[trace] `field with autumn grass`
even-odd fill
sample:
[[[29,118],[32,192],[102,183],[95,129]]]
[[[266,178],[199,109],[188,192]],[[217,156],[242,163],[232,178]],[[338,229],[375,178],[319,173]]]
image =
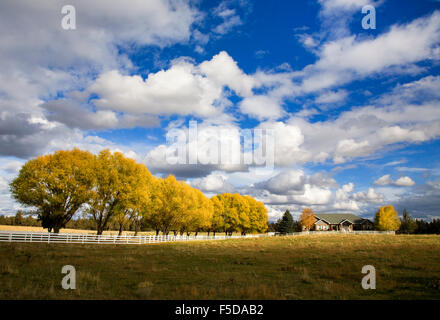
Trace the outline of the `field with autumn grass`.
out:
[[[440,235],[309,235],[300,236],[158,244],[137,246],[44,244],[30,243],[0,243],[0,299],[7,299],[440,299]],[[364,265],[372,265],[376,268],[377,278],[376,290],[364,290],[361,286],[362,275],[361,270]],[[72,265],[76,268],[77,290],[62,290],[61,285],[63,265]]]
[[[7,231],[30,232],[42,232],[46,233],[48,232],[47,228],[31,226],[26,226],[4,225],[0,225],[0,231]],[[59,231],[61,233],[69,233],[74,234],[78,233],[81,234],[85,234],[96,235],[96,230],[72,229],[68,228],[64,228]],[[153,235],[156,233],[153,231],[142,231],[136,234],[140,236],[143,235]],[[113,234],[118,234],[118,231],[114,230],[106,230],[101,234],[108,235]],[[133,231],[123,231],[122,235],[129,235],[133,236],[135,232]],[[205,232],[199,232],[198,235],[203,235],[208,234]]]

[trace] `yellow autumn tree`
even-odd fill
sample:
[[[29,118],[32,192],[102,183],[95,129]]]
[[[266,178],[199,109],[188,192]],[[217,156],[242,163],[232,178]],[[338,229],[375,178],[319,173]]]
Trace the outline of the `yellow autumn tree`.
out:
[[[247,211],[249,210],[248,205],[241,195],[237,194],[224,193],[216,196],[222,204],[223,208],[223,230],[226,234],[230,235],[234,232],[238,232],[242,230],[243,225],[249,222],[247,221],[242,222],[241,220],[247,215]]]
[[[211,199],[214,205],[214,213],[211,222],[211,231],[216,232],[222,231],[229,235],[230,235],[234,232],[240,232],[244,235],[251,232],[265,232],[267,229],[268,219],[267,210],[263,203],[256,200],[250,196],[243,196],[237,193],[235,194],[225,193],[214,196]]]
[[[300,217],[300,225],[306,230],[311,230],[313,227],[316,219],[315,218],[313,210],[309,208],[304,208],[302,213]]]
[[[126,227],[130,220],[129,210],[126,207],[125,209],[119,210],[118,209],[113,218],[113,222],[116,226],[118,231],[118,235],[121,236],[123,231]]]
[[[148,213],[146,214],[148,224],[155,229],[157,235],[161,232],[167,236],[172,231],[176,236],[179,232],[182,236],[185,232],[188,236],[193,232],[197,233],[202,230],[209,229],[214,211],[213,205],[210,200],[200,191],[192,187],[183,181],[178,181],[172,174],[164,179],[156,179],[150,197],[150,203]]]
[[[210,228],[214,208],[212,203],[202,192],[197,189],[191,187],[183,182],[183,187],[186,193],[184,206],[182,213],[181,211],[182,217],[182,224],[180,229],[180,233],[183,234],[185,231],[189,236],[191,232],[195,232],[196,237],[198,232],[204,229],[206,230]]]
[[[69,151],[57,151],[53,154],[44,155],[28,161],[21,169],[16,179],[14,179],[10,185],[12,195],[17,201],[23,205],[36,208],[39,220],[41,220],[43,227],[58,233],[83,205],[89,200],[91,195],[92,175],[92,169],[94,158],[91,153],[77,149]]]
[[[250,224],[249,229],[245,230],[244,229],[244,233],[253,232],[263,233],[267,230],[268,226],[268,217],[267,210],[263,203],[257,200],[250,196],[244,196],[244,199],[248,202],[249,208],[249,213],[248,213]]]
[[[375,216],[375,228],[381,231],[395,231],[399,229],[401,223],[398,217],[398,213],[397,212],[392,205],[388,205],[390,206],[384,206],[379,209]]]
[[[182,185],[173,175],[169,175],[166,179],[157,179],[152,198],[152,205],[150,214],[148,214],[148,222],[155,230],[158,235],[160,230],[164,235],[168,235],[170,231],[174,231],[176,233],[182,227],[186,203],[188,200],[186,197],[185,189]]]
[[[161,213],[163,209],[162,207],[165,205],[166,201],[162,194],[164,186],[163,187],[164,179],[153,177],[150,196],[150,201],[148,209],[144,211],[146,212],[145,219],[148,226],[156,231],[157,236],[161,230],[162,224]]]
[[[143,165],[137,165],[135,174],[137,178],[136,182],[131,187],[131,191],[122,203],[122,208],[128,212],[129,219],[133,223],[135,231],[134,235],[136,236],[140,230],[142,225],[146,220],[149,210],[151,210],[152,193],[154,189],[153,186],[154,182],[153,177],[146,167]]]
[[[213,213],[209,228],[207,229],[208,231],[208,236],[210,232],[213,232],[214,237],[216,233],[224,231],[224,207],[222,202],[219,198],[218,196],[214,196],[209,200],[211,200],[213,207]]]
[[[134,210],[138,199],[138,195],[144,192],[148,185],[147,181],[151,180],[151,175],[144,165],[136,163],[133,159],[126,158],[122,153],[118,152],[112,153],[108,150],[102,150],[95,158],[93,169],[93,183],[91,196],[88,202],[88,209],[87,211],[96,224],[97,234],[101,235],[106,228],[109,222],[117,214],[125,211],[126,214]]]

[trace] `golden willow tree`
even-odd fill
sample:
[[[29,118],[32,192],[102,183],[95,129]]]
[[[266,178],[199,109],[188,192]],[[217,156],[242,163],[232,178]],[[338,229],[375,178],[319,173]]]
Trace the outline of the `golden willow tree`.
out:
[[[119,200],[115,207],[113,215],[113,221],[119,225],[119,235],[121,235],[123,227],[130,222],[134,225],[135,236],[138,234],[150,208],[154,182],[154,178],[144,165],[136,163],[134,160],[123,158],[123,161],[125,169],[118,172],[118,175],[125,184],[120,190],[124,190],[120,195]],[[90,209],[94,209],[92,205]]]
[[[30,160],[22,167],[17,177],[10,185],[11,193],[16,200],[23,205],[35,208],[43,227],[58,233],[83,205],[90,199],[93,180],[93,170],[94,156],[88,152],[77,149],[69,151],[58,151],[52,154],[37,157],[36,159]]]
[[[211,200],[214,205],[214,213],[211,225],[211,231],[215,232],[222,231],[229,235],[230,235],[234,232],[239,232],[244,235],[244,234],[254,232],[265,232],[267,229],[267,223],[268,219],[267,210],[262,202],[260,202],[249,196],[244,196],[237,194],[224,193],[213,197]]]
[[[201,231],[234,233],[266,232],[268,217],[265,205],[251,197],[238,194],[222,194],[209,199],[203,193],[171,175],[164,179],[154,177],[144,165],[125,157],[122,153],[103,150],[97,155],[77,149],[69,151],[60,151],[28,161],[22,168],[18,176],[11,184],[12,194],[21,204],[35,208],[44,228],[58,232],[78,211],[87,214],[95,223],[98,236],[109,227],[110,223],[116,224],[120,235],[127,224],[131,222],[136,234],[145,225],[154,229],[156,233],[190,235]]]
[[[213,205],[209,198],[206,197],[202,192],[197,189],[191,187],[184,183],[183,188],[185,189],[186,197],[184,208],[184,210],[182,213],[182,218],[179,227],[180,234],[186,233],[188,235],[194,231],[196,236],[199,231],[209,229],[210,225],[213,215]]]
[[[398,217],[398,213],[397,212],[392,205],[388,205],[390,206],[384,206],[379,209],[375,216],[375,226],[377,230],[384,231],[395,231],[399,229],[401,223]]]
[[[157,235],[160,232],[167,236],[172,231],[176,236],[179,232],[182,236],[185,232],[188,236],[192,232],[198,233],[199,231],[209,228],[213,213],[213,206],[209,199],[200,191],[191,187],[186,183],[182,181],[178,181],[172,174],[164,179],[156,179],[151,200],[151,206],[146,219],[149,225],[154,228]]]
[[[267,210],[265,206],[262,202],[258,201],[252,197],[248,196],[243,197],[248,201],[249,207],[249,215],[248,213],[250,223],[250,227],[248,230],[244,230],[244,233],[251,232],[255,232],[262,233],[266,232],[268,227],[267,223],[268,219],[268,214]]]
[[[93,184],[91,196],[88,202],[89,207],[87,211],[96,224],[98,236],[102,234],[110,220],[115,216],[122,213],[129,214],[136,220],[138,215],[142,215],[144,208],[148,205],[149,199],[149,190],[152,183],[152,177],[150,173],[144,165],[136,163],[134,160],[124,157],[122,153],[116,152],[112,154],[109,150],[102,150],[95,159],[93,169]]]
[[[207,227],[208,235],[209,235],[211,231],[214,235],[214,237],[217,232],[221,232],[224,231],[224,226],[225,222],[224,215],[225,215],[224,211],[224,207],[223,203],[218,195],[216,196],[215,196],[210,199],[212,203],[213,207],[213,214],[208,229]]]

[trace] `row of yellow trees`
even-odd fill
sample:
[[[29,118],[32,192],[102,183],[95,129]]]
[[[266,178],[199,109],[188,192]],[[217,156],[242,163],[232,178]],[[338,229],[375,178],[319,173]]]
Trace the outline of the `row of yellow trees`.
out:
[[[220,194],[209,199],[203,193],[171,175],[164,179],[153,176],[144,165],[125,157],[121,153],[105,150],[96,155],[77,149],[67,151],[58,151],[53,154],[40,156],[27,162],[21,169],[18,176],[10,185],[12,196],[22,204],[35,208],[44,228],[58,232],[79,212],[89,215],[95,222],[98,236],[106,229],[111,220],[119,225],[120,234],[128,219],[133,222],[137,233],[141,226],[146,224],[156,231],[167,235],[171,232],[183,234],[197,233],[202,230],[210,232],[240,233],[263,232],[267,230],[268,215],[264,204],[251,197],[238,194]]]

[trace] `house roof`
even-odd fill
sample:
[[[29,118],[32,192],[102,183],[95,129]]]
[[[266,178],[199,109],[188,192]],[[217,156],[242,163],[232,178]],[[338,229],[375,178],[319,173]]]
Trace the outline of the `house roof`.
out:
[[[338,224],[345,220],[346,220],[354,224],[359,224],[365,221],[366,219],[361,218],[353,214],[314,214],[316,219],[322,220],[330,224]]]

